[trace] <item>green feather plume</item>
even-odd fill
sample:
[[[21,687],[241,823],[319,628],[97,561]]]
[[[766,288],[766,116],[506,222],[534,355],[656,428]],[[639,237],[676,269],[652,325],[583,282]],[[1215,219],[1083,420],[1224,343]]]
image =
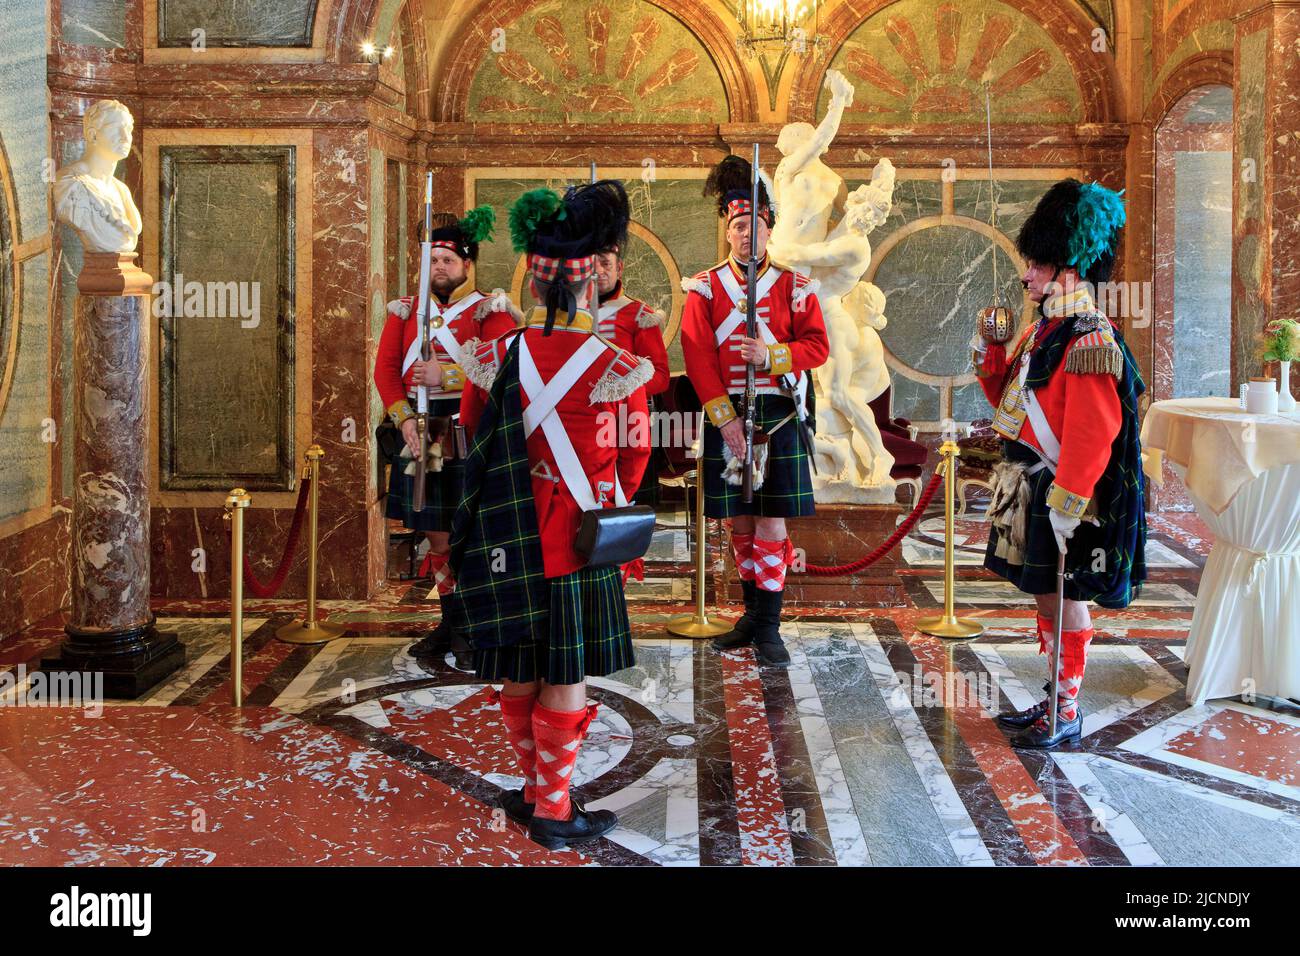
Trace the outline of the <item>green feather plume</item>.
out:
[[[564,218],[565,212],[561,198],[552,189],[540,188],[523,193],[511,207],[509,217],[510,232],[514,251],[520,253],[526,252],[539,226],[559,213],[558,218]]]
[[[1101,256],[1113,246],[1116,234],[1126,223],[1126,214],[1121,194],[1095,183],[1088,183],[1081,187],[1079,200],[1075,210],[1075,228],[1068,242],[1071,259],[1068,265],[1076,267],[1081,274],[1086,273]]]
[[[491,239],[495,222],[495,211],[491,205],[484,204],[467,211],[464,218],[459,221],[459,227],[469,242],[481,243]]]

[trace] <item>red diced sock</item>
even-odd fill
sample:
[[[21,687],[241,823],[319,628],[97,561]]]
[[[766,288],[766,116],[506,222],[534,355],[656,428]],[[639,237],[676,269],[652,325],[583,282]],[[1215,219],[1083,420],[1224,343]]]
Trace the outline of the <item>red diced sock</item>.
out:
[[[731,536],[733,555],[740,579],[753,581],[755,577],[753,554],[754,535],[733,532]]]
[[[571,818],[570,784],[581,744],[590,723],[596,713],[598,705],[592,704],[578,711],[566,712],[553,710],[538,703],[533,710],[533,734],[536,747],[536,787],[535,816],[546,819],[565,821]]]
[[[537,695],[531,693],[524,695],[500,695],[499,700],[507,737],[515,754],[517,767],[524,780],[524,800],[529,803],[535,803],[535,746],[532,717]]]
[[[449,552],[436,553],[430,550],[420,571],[422,577],[426,572],[430,575],[439,595],[444,596],[455,589],[455,580],[449,566]]]
[[[1060,668],[1058,674],[1058,716],[1065,720],[1073,720],[1077,714],[1077,701],[1085,671],[1088,646],[1094,635],[1093,628],[1063,631]]]
[[[753,560],[756,585],[761,589],[774,592],[784,590],[786,571],[789,562],[793,556],[793,543],[788,537],[779,541],[770,541],[755,537],[753,544]]]
[[[1051,649],[1050,646],[1051,639],[1054,632],[1054,619],[1038,613],[1036,621],[1037,633],[1039,644],[1039,654],[1049,654]]]

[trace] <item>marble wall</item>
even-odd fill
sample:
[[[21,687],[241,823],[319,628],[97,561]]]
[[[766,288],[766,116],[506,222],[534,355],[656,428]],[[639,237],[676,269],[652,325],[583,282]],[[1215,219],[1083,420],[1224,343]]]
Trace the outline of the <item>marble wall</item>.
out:
[[[43,5],[19,0],[0,0],[0,98],[0,221],[2,266],[0,320],[0,635],[57,610],[68,599],[66,514],[60,512],[59,457],[64,435],[57,425],[61,415],[59,369],[63,348],[50,298],[52,268],[46,178],[50,170],[50,125],[45,95],[46,20]]]

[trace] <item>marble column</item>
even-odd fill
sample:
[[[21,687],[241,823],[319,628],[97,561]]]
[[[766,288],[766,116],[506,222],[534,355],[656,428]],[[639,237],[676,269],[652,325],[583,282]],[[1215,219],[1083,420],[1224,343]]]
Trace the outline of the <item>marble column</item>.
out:
[[[148,449],[148,346],[150,277],[133,265],[134,254],[86,253],[75,310],[73,394],[74,408],[74,479],[71,561],[71,613],[59,658],[43,662],[43,670],[57,672],[102,672],[105,696],[136,698],[184,663],[185,651],[174,634],[159,632],[149,603],[150,572]]]
[[[1300,107],[1300,5],[1295,0],[1270,0],[1235,18],[1234,71],[1234,159],[1235,169],[1233,249],[1233,323],[1232,382],[1234,390],[1250,377],[1272,371],[1260,368],[1258,336],[1271,319],[1300,315],[1300,139],[1294,130],[1294,119]],[[1293,391],[1300,386],[1292,377]]]

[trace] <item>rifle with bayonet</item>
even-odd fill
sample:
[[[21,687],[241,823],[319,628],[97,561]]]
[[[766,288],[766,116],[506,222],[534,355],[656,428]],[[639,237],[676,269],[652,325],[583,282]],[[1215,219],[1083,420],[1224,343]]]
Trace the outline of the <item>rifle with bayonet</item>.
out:
[[[424,232],[421,247],[418,311],[421,361],[426,364],[432,359],[430,340],[431,303],[430,298],[430,277],[432,242],[430,238],[432,230],[432,172],[426,173]],[[422,511],[425,505],[426,495],[427,465],[429,456],[430,432],[428,388],[421,378],[417,386],[417,402],[415,419],[419,445],[415,468],[412,505],[414,512]]]
[[[749,254],[746,270],[746,287],[745,306],[746,336],[752,340],[758,336],[756,291],[757,287],[757,219],[759,211],[759,143],[754,143],[751,167]],[[753,362],[746,362],[745,407],[744,431],[745,449],[742,482],[742,501],[747,504],[752,503],[754,491],[753,483],[756,389],[756,371]]]

